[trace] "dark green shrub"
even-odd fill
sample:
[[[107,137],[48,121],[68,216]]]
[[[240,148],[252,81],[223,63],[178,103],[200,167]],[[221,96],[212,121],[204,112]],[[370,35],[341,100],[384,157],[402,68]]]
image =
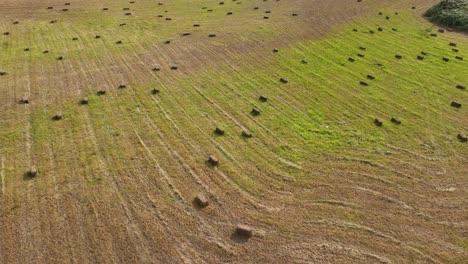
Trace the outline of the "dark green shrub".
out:
[[[441,2],[427,10],[424,15],[429,18],[432,22],[449,27],[467,32],[468,32],[468,0],[442,0]]]

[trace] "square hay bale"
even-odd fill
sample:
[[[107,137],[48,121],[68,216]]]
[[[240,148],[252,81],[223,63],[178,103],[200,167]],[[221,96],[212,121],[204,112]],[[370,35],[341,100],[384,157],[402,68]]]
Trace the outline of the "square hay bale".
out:
[[[0,70],[0,76],[3,76],[7,74],[7,72],[3,70]]]
[[[401,59],[402,59],[402,55],[398,54],[394,56],[396,57],[394,58]]]
[[[23,104],[29,104],[30,102],[28,97],[25,96],[21,98],[20,103]]]
[[[43,53],[44,54],[48,54],[50,52],[48,50],[44,50]]]
[[[250,138],[252,137],[252,132],[251,134],[250,130],[246,129],[243,129],[242,134],[243,137]]]
[[[273,53],[278,53],[279,51],[279,49],[275,48],[271,51],[273,51]]]
[[[380,126],[379,127],[383,125],[383,123],[380,119],[376,118],[374,119],[374,123],[376,126]]]
[[[122,44],[122,42],[123,41],[120,40],[116,41],[116,44]]]
[[[210,34],[207,36],[211,38],[216,37],[216,34]]]
[[[366,47],[362,46],[360,46],[359,49],[362,50],[366,50]]]
[[[288,79],[284,78],[285,77],[281,77],[280,80],[280,82],[285,83],[285,84],[289,82]]]
[[[24,52],[25,50],[26,52],[31,50],[29,49],[31,48],[24,48]]]
[[[209,201],[205,195],[200,193],[200,194],[197,195],[194,200],[196,204],[202,208],[203,208],[209,205]]]
[[[97,93],[97,95],[105,95],[107,91],[105,90],[107,89],[100,89]]]
[[[214,157],[216,156],[210,155],[208,159],[208,161],[211,165],[216,166],[220,163],[219,162],[218,158]]]
[[[353,32],[358,32],[358,29],[354,28],[353,27]]]
[[[182,36],[189,36],[192,34],[188,32],[184,32],[183,34],[182,32]]]
[[[395,32],[399,30],[396,28],[392,28],[392,31],[396,31]]]
[[[400,119],[393,117],[392,116],[391,121],[392,123],[400,125],[402,123]]]
[[[260,95],[258,99],[262,102],[267,102],[268,98],[266,96]]]
[[[32,165],[29,171],[28,174],[30,177],[36,177],[38,175],[38,171],[36,166],[34,164],[33,167]]]
[[[445,57],[444,57],[441,59],[445,62],[448,62],[449,60],[449,58]]]
[[[451,106],[457,108],[461,108],[462,106],[462,104],[455,101],[452,101],[451,104]]]
[[[152,72],[153,71],[157,72],[161,70],[159,66],[156,66],[152,68]]]
[[[468,137],[463,134],[459,133],[457,136],[457,138],[460,140],[458,141],[464,142],[468,142]]]
[[[364,86],[368,86],[370,84],[365,81],[360,81],[360,85]]]
[[[424,56],[418,55],[417,58],[419,60],[424,60]]]
[[[381,31],[379,32],[383,31],[383,28],[382,27],[378,27],[378,31]]]
[[[109,9],[107,7],[103,7],[102,9],[103,11],[107,11]]]
[[[169,68],[172,70],[177,70],[178,68],[178,66],[174,65]]]
[[[454,52],[458,52],[460,51],[456,48],[452,48],[452,51]]]
[[[63,60],[65,58],[63,56],[59,56],[58,58],[57,56],[57,60]]]
[[[153,94],[157,94],[161,91],[157,88],[153,88],[152,91]]]
[[[235,231],[235,235],[239,236],[239,237],[248,239],[252,237],[254,233],[252,228],[246,225],[240,224],[238,226],[237,224]]]
[[[227,15],[232,15],[234,13],[232,12],[227,12]]]
[[[370,35],[371,34],[372,34],[376,33],[372,30],[369,30]]]
[[[457,87],[456,88],[461,90],[465,90],[467,88],[463,85],[459,84],[455,86]]]
[[[425,56],[428,54],[427,52],[423,51],[421,51],[421,54]]]
[[[220,135],[224,135],[225,134],[225,130],[219,127],[216,127],[215,130],[215,134]]]
[[[193,24],[193,27],[200,27],[200,24]]]
[[[251,112],[252,114],[256,116],[260,114],[261,111],[257,108],[253,108]]]
[[[127,23],[123,23],[119,24],[119,26],[125,26],[126,24]]]
[[[458,45],[456,43],[452,42],[451,43],[450,41],[449,46],[455,47]]]
[[[302,59],[301,62],[303,64],[308,64],[308,61],[306,59]]]
[[[5,32],[2,34],[6,36],[10,35],[10,32]]]
[[[95,39],[100,39],[102,37],[99,35],[95,35]]]
[[[375,78],[375,76],[369,74],[368,76],[367,74],[367,78],[371,80],[374,80]]]
[[[74,41],[78,40],[78,37],[73,37],[72,40]]]
[[[461,56],[456,56],[455,58],[458,60],[463,60],[463,57]]]
[[[127,84],[123,84],[123,83],[119,85],[118,88],[121,89],[128,87],[125,85]]]
[[[439,34],[440,33],[444,33],[446,31],[443,29],[438,29]]]
[[[292,17],[293,16],[295,17],[299,15],[296,13],[292,13]]]
[[[83,105],[87,105],[89,103],[89,99],[86,97],[85,97],[81,99],[80,103]]]
[[[61,112],[59,112],[55,114],[53,118],[53,119],[57,121],[62,119],[63,117],[63,113]]]
[[[363,58],[361,57],[365,57],[365,55],[361,53],[358,53],[357,56]]]
[[[353,62],[356,60],[352,57],[350,57],[349,56],[348,61]]]
[[[430,36],[435,37],[437,37],[437,34],[435,33],[431,33]]]

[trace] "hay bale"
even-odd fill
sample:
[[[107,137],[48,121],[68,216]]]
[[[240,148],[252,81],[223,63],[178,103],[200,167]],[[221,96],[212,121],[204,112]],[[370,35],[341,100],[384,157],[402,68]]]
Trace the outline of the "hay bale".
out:
[[[105,95],[107,91],[104,89],[100,89],[97,93],[97,95]]]
[[[30,102],[28,97],[25,96],[21,98],[20,103],[23,104],[29,104]]]
[[[87,105],[89,103],[89,99],[86,97],[85,97],[81,99],[80,103],[83,105]]]
[[[48,54],[50,52],[48,50],[44,50],[43,53],[44,54]]]
[[[461,90],[465,90],[467,88],[463,85],[459,84],[455,86],[457,87],[456,88]]]
[[[296,13],[292,13],[292,16],[297,17],[299,15]]]
[[[102,37],[99,35],[95,35],[95,39],[100,39]]]
[[[123,41],[120,40],[116,41],[116,44],[122,44],[122,42]]]
[[[384,28],[378,27],[378,31],[380,31],[380,32],[384,30],[382,29]]]
[[[209,205],[209,202],[205,195],[200,193],[200,194],[197,195],[194,199],[195,203],[199,206],[203,208]]]
[[[123,83],[119,85],[118,88],[121,89],[128,87],[125,85],[127,84],[123,84]]]
[[[73,37],[72,40],[74,41],[78,40],[78,37]]]
[[[234,13],[232,12],[227,12],[227,15],[232,15]]]
[[[268,16],[264,16],[263,19],[269,19],[269,17]]]
[[[353,62],[356,60],[352,57],[350,57],[349,56],[348,61]]]
[[[253,234],[253,229],[250,227],[249,226],[240,224],[239,226],[238,224],[235,230],[235,235],[242,238],[248,239],[252,237],[254,233]]]
[[[170,44],[171,42],[171,40],[167,40],[163,43],[166,44]]]
[[[152,90],[152,94],[157,94],[161,91],[157,88],[153,88]]]
[[[374,119],[374,123],[376,126],[380,126],[379,127],[383,125],[383,123],[380,119],[376,118]]]
[[[437,37],[437,34],[435,33],[431,33],[430,36],[435,37]]]
[[[219,164],[219,160],[215,157],[216,156],[210,155],[208,159],[208,163],[214,166],[217,166]]]
[[[125,26],[126,24],[127,23],[123,23],[119,24],[119,26]]]
[[[13,24],[16,24],[14,25],[19,24],[19,21],[18,20],[14,21]]]
[[[220,135],[224,135],[225,133],[224,129],[220,128],[221,127],[216,127],[215,130],[215,134]]]
[[[397,54],[396,56],[395,54],[395,58],[400,59],[402,59],[402,55]]]
[[[452,51],[454,52],[458,52],[460,51],[456,48],[453,48]]]
[[[301,62],[303,64],[308,64],[308,61],[306,59],[302,59]]]
[[[126,16],[129,16],[133,14],[130,12],[125,13]]]
[[[268,98],[266,96],[260,95],[258,99],[262,102],[267,102]]]
[[[59,56],[58,58],[57,56],[57,60],[63,60],[65,58],[63,56]]]
[[[360,81],[360,85],[364,86],[368,86],[369,84],[368,83],[364,81]]]
[[[438,29],[439,34],[440,33],[444,33],[446,31],[443,29]]]
[[[400,125],[402,123],[400,119],[393,117],[392,116],[391,121],[392,123]]]
[[[288,79],[284,78],[285,77],[281,77],[280,80],[280,82],[285,83],[285,84],[289,82]]]
[[[156,66],[152,68],[152,72],[153,71],[157,72],[161,70],[159,66]]]
[[[358,53],[357,56],[363,58],[361,57],[365,57],[365,55],[361,53]]]
[[[182,36],[189,36],[192,34],[188,32],[184,32],[183,34],[182,32]]]
[[[388,20],[391,18],[388,16],[386,16],[385,19]],[[380,31],[382,31],[381,29]]]
[[[193,27],[200,27],[200,24],[193,24]]]
[[[451,43],[450,41],[449,46],[455,47],[458,45],[456,43],[452,42]]]
[[[57,121],[62,119],[63,117],[63,113],[61,112],[59,112],[55,114],[53,118],[53,119]]]
[[[448,62],[449,60],[449,58],[445,57],[444,57],[441,59],[445,62]]]
[[[168,17],[164,19],[167,21],[171,21],[173,19]]]
[[[424,58],[424,56],[418,55],[417,58],[419,60],[423,60]]]
[[[36,177],[38,175],[38,171],[36,166],[34,164],[33,167],[32,165],[29,171],[28,174],[30,177]]]
[[[368,74],[367,77],[368,79],[373,80],[376,78],[372,75]]]
[[[49,10],[54,9],[52,8],[54,7],[50,6],[46,8]]]
[[[392,28],[392,31],[396,31],[395,32],[399,30],[396,28]]]
[[[279,51],[279,49],[275,48],[272,50],[274,53],[278,53]]]
[[[353,27],[353,32],[358,32],[358,29],[354,28]]]
[[[456,56],[455,58],[458,60],[463,60],[463,57],[461,56]]]
[[[366,47],[362,46],[360,46],[359,49],[362,50],[366,50]]]
[[[423,51],[421,51],[421,54],[425,56],[427,55],[427,52]]]
[[[257,108],[253,108],[251,112],[252,114],[256,116],[260,114],[261,111]]]
[[[178,68],[178,66],[174,65],[169,68],[172,70],[177,70]]]
[[[451,104],[451,106],[457,108],[461,108],[462,106],[462,104],[455,101],[452,101]]]
[[[216,37],[216,34],[210,34],[207,36],[211,38]]]
[[[104,11],[107,11],[108,9],[109,8],[105,7],[101,9]]]
[[[458,138],[460,142],[468,142],[468,137],[463,134],[459,133],[457,136],[457,138]]]
[[[251,134],[250,130],[246,129],[243,129],[242,134],[243,137],[250,138],[252,137],[252,132]]]
[[[370,35],[371,34],[372,34],[376,33],[372,30],[369,30]]]
[[[10,32],[5,32],[2,34],[6,36],[10,35]]]
[[[24,48],[24,50],[25,52],[30,51],[30,48]]]
[[[7,74],[7,72],[2,70],[0,70],[0,76],[3,76]]]

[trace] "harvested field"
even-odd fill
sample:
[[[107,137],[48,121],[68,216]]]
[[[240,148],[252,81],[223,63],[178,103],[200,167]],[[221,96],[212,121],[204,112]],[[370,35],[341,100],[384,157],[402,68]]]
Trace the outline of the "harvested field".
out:
[[[468,144],[467,71],[468,35],[434,25],[421,15],[438,0],[245,0],[239,1],[187,0],[75,0],[0,0],[0,224],[0,263],[462,263],[468,259]]]

